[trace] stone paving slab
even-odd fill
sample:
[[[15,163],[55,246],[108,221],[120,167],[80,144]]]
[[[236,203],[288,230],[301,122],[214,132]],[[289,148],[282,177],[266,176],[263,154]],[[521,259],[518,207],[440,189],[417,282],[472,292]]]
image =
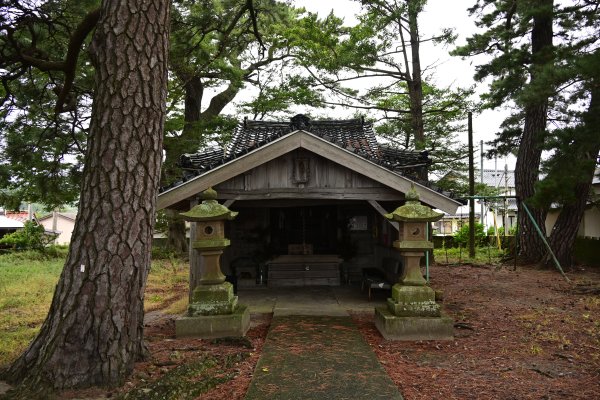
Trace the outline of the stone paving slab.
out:
[[[326,315],[347,316],[347,311],[366,312],[374,312],[375,306],[386,306],[386,300],[390,295],[390,291],[374,291],[372,300],[369,301],[366,291],[361,291],[360,286],[353,286],[346,285],[334,287],[324,286],[307,287],[273,288],[266,287],[252,288],[238,288],[239,303],[247,305],[252,313],[272,313],[276,316],[293,315]]]
[[[400,393],[354,325],[350,317],[330,316],[312,316],[292,315],[274,317],[245,400],[310,400],[314,399],[357,400],[372,400],[376,399],[389,400],[402,400]]]

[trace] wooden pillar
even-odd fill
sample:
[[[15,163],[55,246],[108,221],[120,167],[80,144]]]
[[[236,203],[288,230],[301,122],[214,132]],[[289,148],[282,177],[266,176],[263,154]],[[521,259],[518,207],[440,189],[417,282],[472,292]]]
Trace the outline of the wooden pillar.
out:
[[[190,222],[189,253],[190,270],[189,275],[189,296],[190,302],[192,299],[192,293],[195,287],[200,284],[200,280],[202,267],[202,260],[198,251],[193,248],[193,243],[197,240],[196,233],[196,222]],[[197,205],[199,202],[197,195],[190,202],[190,209]]]

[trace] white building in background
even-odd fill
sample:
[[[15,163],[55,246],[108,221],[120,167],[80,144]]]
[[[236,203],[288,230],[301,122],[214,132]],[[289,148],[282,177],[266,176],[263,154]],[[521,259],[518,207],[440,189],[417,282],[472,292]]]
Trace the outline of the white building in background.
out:
[[[507,232],[517,224],[517,206],[516,199],[503,200],[483,202],[476,200],[475,207],[475,217],[477,221],[483,223],[486,229],[493,226],[495,217],[497,227],[507,227]],[[584,237],[600,238],[600,168],[598,168],[592,184],[593,192],[589,200],[577,236]],[[500,196],[515,196],[515,186],[514,171],[505,169],[506,170],[483,170],[483,183],[498,190]],[[462,225],[468,224],[469,214],[469,205],[458,207],[456,215],[445,215],[443,219],[434,224],[435,234],[442,235],[451,235],[458,231]],[[547,236],[549,236],[560,212],[560,208],[554,207],[549,210],[545,224]],[[481,182],[481,175],[479,170],[476,179]],[[481,216],[483,213],[483,221]]]
[[[484,200],[475,200],[475,217],[476,221],[482,223],[486,230],[492,227],[500,228],[506,226],[506,233],[517,224],[517,208],[516,199],[510,199]],[[487,169],[476,171],[476,182],[485,184],[496,189],[498,196],[515,196],[515,190],[514,171],[506,168],[501,170]],[[468,224],[469,214],[469,205],[465,205],[458,208],[456,213],[453,215],[446,214],[442,219],[434,224],[435,234],[442,235],[452,235],[461,228],[464,224]]]
[[[7,217],[4,213],[4,211],[0,211],[0,238],[7,234],[12,233],[24,227],[24,223],[20,221]]]
[[[53,212],[37,220],[43,226],[47,232],[58,234],[57,238],[55,240],[55,244],[63,245],[67,245],[70,243],[73,230],[74,229],[76,213]]]

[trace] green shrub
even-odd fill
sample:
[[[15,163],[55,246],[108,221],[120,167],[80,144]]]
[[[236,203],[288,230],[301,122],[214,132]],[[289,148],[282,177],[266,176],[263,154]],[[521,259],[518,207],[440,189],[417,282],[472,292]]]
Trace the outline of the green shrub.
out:
[[[160,246],[153,246],[151,250],[153,260],[169,260],[181,258],[181,254],[179,254],[173,250]]]
[[[10,234],[6,235],[0,239],[0,245],[4,245],[14,249],[23,250],[43,250],[45,246],[52,242],[56,237],[58,235],[50,234],[46,234],[43,226],[30,221],[25,221],[24,228]]]
[[[467,246],[469,238],[469,225],[465,223],[454,235],[454,239],[455,243],[457,243],[461,246]],[[485,233],[483,224],[479,223],[475,223],[475,245],[480,246],[484,244],[487,237]]]
[[[490,226],[487,231],[487,235],[490,236],[495,236],[496,234],[496,229],[493,227],[495,226]],[[504,228],[505,227],[501,226],[499,227],[498,228],[498,235],[500,236],[504,236]]]

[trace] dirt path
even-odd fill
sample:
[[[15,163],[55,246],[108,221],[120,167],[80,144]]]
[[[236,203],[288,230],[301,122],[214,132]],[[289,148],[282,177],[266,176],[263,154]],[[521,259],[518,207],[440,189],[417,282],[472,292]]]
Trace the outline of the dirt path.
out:
[[[457,321],[454,342],[397,342],[385,341],[374,327],[372,314],[354,314],[355,322],[406,399],[556,399],[600,399],[600,297],[596,295],[580,295],[554,271],[541,271],[530,268],[521,269],[517,272],[493,267],[436,267],[432,269],[432,286],[444,290],[445,308]],[[568,274],[575,283],[600,282],[600,273],[585,271]]]

